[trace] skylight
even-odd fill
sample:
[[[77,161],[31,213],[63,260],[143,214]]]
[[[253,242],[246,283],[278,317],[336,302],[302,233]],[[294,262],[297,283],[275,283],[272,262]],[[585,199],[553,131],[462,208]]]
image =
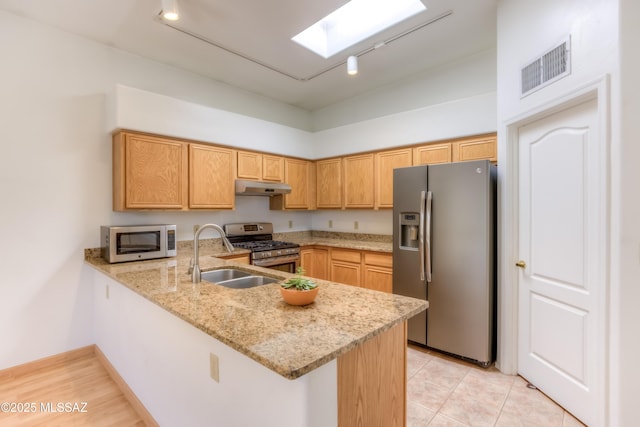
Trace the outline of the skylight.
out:
[[[292,40],[326,59],[347,48],[408,18],[426,9],[421,0],[352,0],[292,38]]]

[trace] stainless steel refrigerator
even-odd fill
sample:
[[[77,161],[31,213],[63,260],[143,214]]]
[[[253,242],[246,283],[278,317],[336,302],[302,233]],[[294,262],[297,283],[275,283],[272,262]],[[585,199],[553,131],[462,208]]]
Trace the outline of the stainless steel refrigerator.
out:
[[[393,221],[393,293],[424,299],[430,303],[427,310],[408,320],[408,339],[413,342],[471,360],[483,366],[491,365],[495,356],[495,297],[496,293],[495,218],[496,167],[488,161],[463,162],[402,168],[395,169],[393,177]]]

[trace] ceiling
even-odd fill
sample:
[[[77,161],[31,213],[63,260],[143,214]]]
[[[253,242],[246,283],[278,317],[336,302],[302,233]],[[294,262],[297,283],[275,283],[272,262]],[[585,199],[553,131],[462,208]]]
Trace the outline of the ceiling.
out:
[[[496,47],[496,0],[422,0],[427,10],[387,30],[327,59],[317,56],[289,39],[344,4],[347,0],[178,0],[181,18],[172,28],[159,19],[160,0],[0,0],[0,8],[147,58],[188,70],[224,83],[311,111],[339,102],[350,97],[407,79],[416,78],[433,68]],[[359,74],[355,76],[347,76],[346,61],[349,55],[358,55]],[[386,41],[384,45],[376,49],[375,45]]]

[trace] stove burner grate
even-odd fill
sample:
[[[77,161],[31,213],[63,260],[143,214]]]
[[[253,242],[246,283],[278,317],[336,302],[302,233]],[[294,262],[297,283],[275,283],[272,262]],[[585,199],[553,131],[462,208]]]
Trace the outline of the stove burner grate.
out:
[[[278,249],[293,248],[300,246],[297,244],[288,242],[271,240],[264,240],[260,241],[239,242],[233,243],[234,246],[242,249],[246,249],[254,251],[265,251]]]

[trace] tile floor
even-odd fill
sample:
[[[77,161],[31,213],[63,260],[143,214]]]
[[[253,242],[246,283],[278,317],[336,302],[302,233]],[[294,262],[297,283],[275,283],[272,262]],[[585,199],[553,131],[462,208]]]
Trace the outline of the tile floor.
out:
[[[409,346],[407,368],[408,381],[407,386],[408,401],[407,406],[407,427],[429,426],[434,427],[488,426],[505,427],[582,427],[581,423],[538,390],[527,388],[525,380],[520,377],[504,375],[494,367],[484,369],[472,364],[421,347]]]

